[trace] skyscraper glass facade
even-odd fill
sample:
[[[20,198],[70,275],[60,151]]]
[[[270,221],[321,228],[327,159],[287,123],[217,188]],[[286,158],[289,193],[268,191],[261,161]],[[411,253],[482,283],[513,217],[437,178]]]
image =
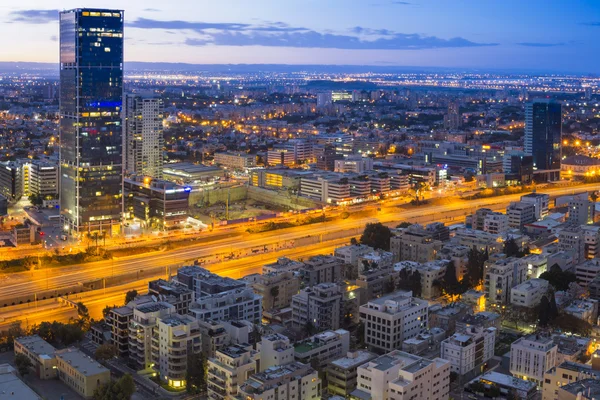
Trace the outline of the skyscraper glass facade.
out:
[[[525,109],[526,113],[525,126],[525,153],[533,157],[533,165],[536,170],[556,170],[560,169],[561,155],[561,141],[562,123],[561,104],[550,100],[540,99],[527,103]]]
[[[123,11],[91,9],[77,9],[60,13],[60,150],[61,172],[60,205],[65,224],[76,232],[101,231],[115,231],[119,226],[122,210],[122,123],[121,118],[123,102]]]

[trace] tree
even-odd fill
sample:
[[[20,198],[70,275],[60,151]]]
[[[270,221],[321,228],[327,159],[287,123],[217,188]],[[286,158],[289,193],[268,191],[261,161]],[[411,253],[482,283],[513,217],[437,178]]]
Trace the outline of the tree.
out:
[[[106,319],[111,311],[112,309],[117,307],[118,306],[114,305],[112,307],[107,305],[102,311],[103,315],[103,318]]]
[[[390,240],[393,235],[390,229],[386,226],[380,223],[368,223],[366,226],[360,239],[360,243],[367,245],[376,249],[380,249],[388,251],[390,248]]]
[[[202,353],[197,354],[190,354],[188,357],[188,365],[186,374],[187,388],[188,393],[204,393],[206,390],[206,359]]]
[[[357,239],[353,237],[352,237],[350,241],[350,244],[353,245],[357,245],[359,244]]]
[[[89,311],[87,307],[81,302],[79,302],[75,305],[77,305],[77,309],[78,315],[81,319],[89,319]]]
[[[483,279],[484,265],[488,258],[488,253],[475,248],[471,248],[468,254],[468,258],[466,266],[466,277],[471,287],[479,285]]]
[[[313,321],[308,320],[305,326],[305,330],[309,337],[315,333],[316,329],[312,322]]]
[[[130,400],[136,389],[134,380],[130,374],[126,374],[116,381],[110,381],[98,387],[94,392],[93,399],[96,400]]]
[[[97,348],[94,355],[96,359],[101,360],[108,360],[114,358],[117,354],[116,347],[110,344],[103,344]]]
[[[560,291],[568,291],[570,282],[576,282],[576,278],[575,274],[569,271],[563,271],[557,263],[551,266],[550,270],[545,272],[540,275],[540,279],[545,279],[553,286],[555,290]]]
[[[422,292],[421,279],[421,275],[418,270],[413,271],[406,268],[399,271],[398,278],[398,289],[409,291],[412,291],[414,297],[420,297]]]
[[[598,194],[594,191],[592,191],[589,196],[591,200],[591,201],[595,203],[598,199]]]
[[[590,337],[592,330],[592,325],[589,323],[570,314],[564,313],[555,318],[552,322],[551,325],[555,328],[559,329],[564,332],[569,332],[586,337]]]
[[[460,296],[465,290],[465,284],[464,279],[459,282],[456,276],[456,269],[453,261],[449,261],[447,265],[444,275],[440,281],[440,288],[444,294],[450,297],[451,301],[454,301],[454,296]]]
[[[396,228],[407,228],[411,226],[412,224],[406,221],[405,221],[401,223],[396,226]]]
[[[272,298],[272,308],[274,308],[275,304],[275,299],[279,296],[280,290],[278,286],[275,286],[270,289],[270,294]]]
[[[391,276],[390,275],[388,282],[387,280],[384,284],[384,292],[387,294],[394,292],[395,288],[394,278]]]
[[[17,368],[18,373],[22,376],[24,376],[28,374],[30,370],[33,366],[29,358],[23,354],[16,354],[15,357],[15,365]]]
[[[506,254],[507,257],[522,257],[520,249],[520,247],[514,238],[510,237],[504,242],[504,247],[503,251],[505,255]]]
[[[544,327],[548,326],[549,323],[551,318],[550,315],[550,304],[548,299],[546,295],[543,295],[540,301],[539,310],[538,323],[540,327]]]
[[[138,294],[137,290],[134,289],[127,292],[125,298],[125,305],[132,301],[136,298]]]

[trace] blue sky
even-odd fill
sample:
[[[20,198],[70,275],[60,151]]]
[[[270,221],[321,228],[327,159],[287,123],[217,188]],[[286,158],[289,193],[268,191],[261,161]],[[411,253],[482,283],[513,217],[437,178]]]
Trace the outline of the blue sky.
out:
[[[34,61],[55,62],[58,57],[58,36],[57,10],[79,7],[124,8],[126,18],[126,61],[209,63],[353,64],[361,65],[494,68],[597,73],[600,63],[600,0],[594,0],[243,0],[107,0],[92,2],[85,0],[1,0],[0,5],[0,35],[3,39],[0,61]]]

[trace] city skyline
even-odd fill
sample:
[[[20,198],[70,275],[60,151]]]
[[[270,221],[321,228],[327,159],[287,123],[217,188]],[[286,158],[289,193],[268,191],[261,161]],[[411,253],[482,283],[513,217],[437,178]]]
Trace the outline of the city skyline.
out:
[[[174,62],[201,64],[340,64],[354,65],[510,69],[594,73],[600,52],[593,34],[600,29],[600,6],[583,0],[576,3],[531,1],[524,4],[514,1],[480,3],[471,1],[450,2],[417,0],[412,1],[376,0],[350,5],[334,0],[321,4],[314,2],[287,2],[285,9],[270,0],[263,0],[249,4],[239,1],[232,1],[225,4],[202,4],[181,0],[175,2],[175,7],[166,7],[159,1],[142,2],[136,0],[127,2],[125,9],[125,61]],[[50,1],[29,0],[0,7],[1,33],[8,37],[21,38],[6,44],[0,61],[58,62],[58,10],[86,6],[76,1]],[[109,0],[101,5],[107,8],[122,8],[121,2]]]

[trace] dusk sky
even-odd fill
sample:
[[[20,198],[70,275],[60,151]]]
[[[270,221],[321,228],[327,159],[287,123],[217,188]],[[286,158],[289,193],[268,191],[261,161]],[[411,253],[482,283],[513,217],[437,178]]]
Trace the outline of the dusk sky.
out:
[[[207,64],[238,63],[380,65],[523,69],[545,71],[597,73],[600,67],[600,0],[263,0],[107,0],[91,2],[84,0],[0,0],[0,35],[2,42],[0,61],[29,61],[56,62],[58,58],[58,10],[80,7],[116,8],[125,10],[126,61],[182,62]]]

